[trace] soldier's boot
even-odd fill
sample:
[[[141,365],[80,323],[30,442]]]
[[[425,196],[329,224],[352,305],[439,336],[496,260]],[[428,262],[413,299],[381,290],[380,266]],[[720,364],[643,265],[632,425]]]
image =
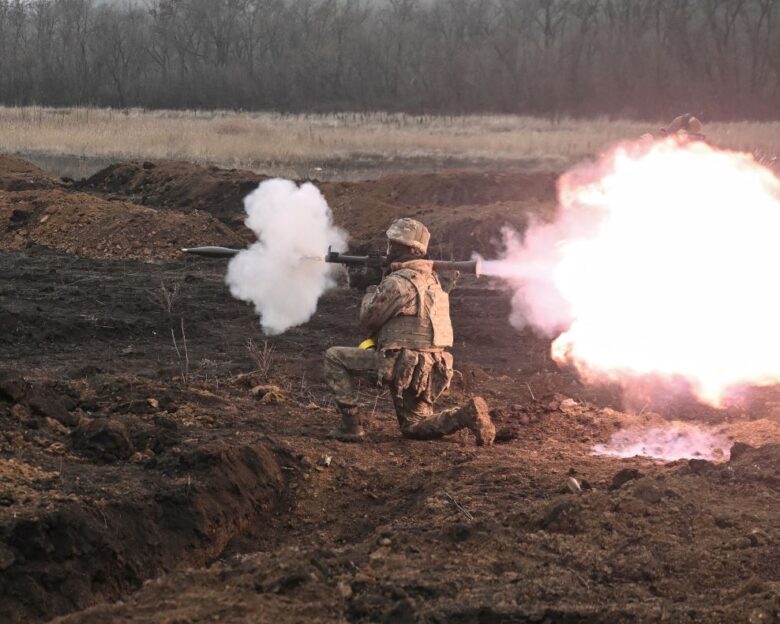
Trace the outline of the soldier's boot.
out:
[[[489,445],[493,443],[495,436],[495,428],[490,418],[486,402],[480,397],[474,397],[461,407],[445,410],[435,415],[409,425],[402,430],[403,435],[410,438],[427,440],[436,439],[455,432],[466,427],[475,434],[477,445]]]
[[[496,435],[496,431],[489,414],[489,410],[486,401],[481,397],[473,397],[464,405],[459,408],[457,412],[463,423],[474,433],[476,440],[476,444],[480,446],[488,446],[493,444]]]
[[[342,416],[342,421],[341,425],[329,433],[329,437],[344,442],[352,443],[364,441],[365,437],[365,431],[362,425],[358,407],[354,406],[338,405],[339,410]]]

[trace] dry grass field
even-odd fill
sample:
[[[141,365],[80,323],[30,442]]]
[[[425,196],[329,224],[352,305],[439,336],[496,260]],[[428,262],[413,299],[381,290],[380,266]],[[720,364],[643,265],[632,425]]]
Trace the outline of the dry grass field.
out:
[[[163,158],[291,175],[312,172],[350,162],[361,162],[376,170],[396,169],[403,162],[439,162],[452,165],[516,163],[528,168],[558,169],[595,153],[609,144],[659,128],[664,122],[644,123],[635,121],[552,119],[497,115],[448,117],[376,113],[372,114],[287,115],[274,113],[118,110],[81,108],[1,107],[0,112],[0,152],[44,156],[71,156],[106,159]],[[752,151],[764,157],[780,154],[780,123],[731,122],[706,125],[706,131],[713,142],[724,147]]]

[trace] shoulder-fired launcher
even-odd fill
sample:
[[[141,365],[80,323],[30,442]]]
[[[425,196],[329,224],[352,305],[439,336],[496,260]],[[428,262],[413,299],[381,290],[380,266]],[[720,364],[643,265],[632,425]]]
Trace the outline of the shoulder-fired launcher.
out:
[[[389,262],[387,257],[379,254],[362,256],[348,255],[333,251],[329,248],[326,256],[306,258],[313,260],[318,260],[330,263],[340,264],[351,267],[365,267],[382,269],[388,266]],[[471,260],[459,261],[433,260],[433,269],[438,272],[459,272],[480,275],[480,262],[476,259]],[[206,247],[184,248],[182,252],[207,257],[232,257],[238,254],[241,250],[223,247],[205,246]]]

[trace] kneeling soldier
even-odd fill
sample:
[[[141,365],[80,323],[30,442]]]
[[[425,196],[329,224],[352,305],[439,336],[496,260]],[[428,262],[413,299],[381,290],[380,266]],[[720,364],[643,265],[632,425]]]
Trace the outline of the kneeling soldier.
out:
[[[405,217],[394,222],[387,232],[390,271],[378,286],[371,286],[362,300],[360,322],[371,334],[376,343],[376,350],[334,346],[325,353],[325,379],[334,393],[343,422],[331,435],[342,441],[361,441],[365,435],[357,397],[353,382],[357,377],[389,385],[402,435],[414,439],[435,439],[467,427],[474,433],[478,445],[491,445],[496,434],[485,401],[477,396],[462,406],[434,414],[433,404],[449,387],[453,373],[453,357],[447,350],[453,343],[453,333],[449,310],[449,298],[426,256],[430,233],[423,224]]]

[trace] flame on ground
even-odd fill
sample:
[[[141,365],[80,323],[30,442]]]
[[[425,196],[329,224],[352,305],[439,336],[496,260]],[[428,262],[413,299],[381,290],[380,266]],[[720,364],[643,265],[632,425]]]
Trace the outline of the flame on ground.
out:
[[[780,382],[780,292],[775,275],[780,266],[780,180],[747,154],[721,151],[699,142],[685,144],[670,140],[624,144],[595,162],[567,172],[559,182],[559,212],[555,222],[531,226],[522,241],[513,232],[505,231],[506,255],[503,260],[483,263],[483,273],[505,278],[515,287],[512,322],[519,327],[529,324],[551,334],[563,331],[553,343],[552,354],[557,361],[573,363],[587,381],[615,380],[627,385],[646,376],[685,382],[701,401],[719,407],[729,392],[747,385],[766,385]]]
[[[732,440],[726,435],[720,432],[705,429],[691,424],[679,422],[672,422],[665,426],[645,427],[631,427],[614,434],[609,443],[595,446],[592,454],[624,458],[641,456],[670,461],[696,458],[719,462],[728,460]]]

